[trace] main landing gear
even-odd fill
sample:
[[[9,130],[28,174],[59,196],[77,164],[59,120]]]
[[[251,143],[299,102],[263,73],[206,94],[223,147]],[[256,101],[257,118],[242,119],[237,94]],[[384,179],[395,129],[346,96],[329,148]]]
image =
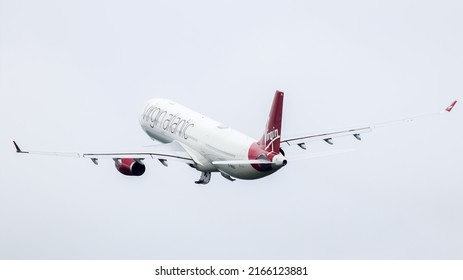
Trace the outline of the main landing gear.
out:
[[[211,172],[202,172],[200,179],[197,181],[194,182],[197,184],[204,184],[204,185],[209,183],[211,178]]]

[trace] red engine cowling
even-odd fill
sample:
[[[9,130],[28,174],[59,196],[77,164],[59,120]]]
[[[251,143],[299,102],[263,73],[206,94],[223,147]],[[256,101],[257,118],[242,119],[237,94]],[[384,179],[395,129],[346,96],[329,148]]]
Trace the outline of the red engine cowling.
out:
[[[115,162],[116,169],[121,173],[128,176],[140,176],[144,174],[145,170],[145,165],[141,163],[141,162],[134,159],[126,158],[122,158],[124,159],[116,159]]]

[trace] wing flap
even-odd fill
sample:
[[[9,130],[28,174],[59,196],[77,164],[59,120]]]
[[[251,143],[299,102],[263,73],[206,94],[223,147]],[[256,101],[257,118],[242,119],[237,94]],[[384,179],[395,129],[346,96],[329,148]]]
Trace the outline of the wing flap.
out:
[[[353,136],[359,140],[360,140],[360,134],[367,133],[372,131],[373,127],[368,126],[366,127],[362,127],[358,128],[335,131],[323,133],[314,133],[314,134],[297,137],[294,137],[282,140],[281,143],[287,145],[285,146],[298,145],[304,149],[305,145],[304,144],[308,142],[311,142],[323,140],[332,145],[332,138],[335,138],[349,136]]]
[[[150,159],[157,159],[165,162],[167,160],[175,160],[188,163],[194,163],[192,158],[178,142],[175,141],[170,143],[164,144],[147,146],[142,148],[138,150],[128,151],[118,152],[120,151],[108,152],[82,153],[84,158],[96,158],[101,159],[112,158],[110,159],[119,158],[127,158]]]
[[[414,116],[406,118],[373,124],[374,125],[358,126],[357,128],[349,129],[344,129],[336,131],[332,131],[324,133],[317,133],[309,134],[297,137],[293,137],[286,139],[281,140],[281,144],[286,146],[297,145],[303,149],[306,149],[305,143],[310,142],[323,140],[329,144],[333,144],[332,138],[342,137],[347,136],[354,136],[357,140],[361,140],[361,134],[366,133],[373,131],[373,129],[386,126],[399,124],[411,122],[416,120],[423,119],[440,115],[444,113],[451,112],[455,105],[456,105],[457,101],[455,100],[445,109],[438,112]]]
[[[110,152],[106,153],[85,153],[81,156],[85,158],[108,159],[113,159],[115,158],[120,159],[125,158],[146,159],[152,159],[165,160],[172,159],[182,161],[189,163],[193,163],[192,157],[168,153],[138,152]]]

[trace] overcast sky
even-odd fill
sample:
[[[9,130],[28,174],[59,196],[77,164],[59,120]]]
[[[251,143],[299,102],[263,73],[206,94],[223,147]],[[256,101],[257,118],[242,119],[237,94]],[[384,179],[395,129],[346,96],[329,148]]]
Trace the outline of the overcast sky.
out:
[[[105,150],[138,147],[152,143],[139,127],[138,116],[145,102],[154,97],[168,98],[213,118],[256,138],[261,136],[275,89],[286,92],[282,136],[377,122],[442,110],[454,99],[463,99],[463,3],[459,1],[85,1],[0,1],[0,153],[2,157],[0,172],[0,259],[442,259],[463,258],[462,106],[457,106],[452,114],[406,125],[384,128],[365,135],[360,143],[352,137],[336,139],[333,147],[323,143],[309,144],[308,153],[353,148],[355,152],[302,161],[293,161],[274,175],[260,180],[229,182],[216,173],[206,187],[194,184],[201,173],[183,164],[171,162],[167,169],[157,161],[147,161],[147,173],[135,179],[117,173],[112,160],[101,160],[98,167],[86,159],[20,155],[14,154],[13,139],[26,149],[69,151]],[[299,155],[301,150],[287,148],[286,155]]]

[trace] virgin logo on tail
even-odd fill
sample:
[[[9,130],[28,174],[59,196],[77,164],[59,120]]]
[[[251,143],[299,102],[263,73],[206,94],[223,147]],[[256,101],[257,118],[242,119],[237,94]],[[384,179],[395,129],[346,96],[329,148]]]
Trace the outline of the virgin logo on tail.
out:
[[[273,129],[275,130],[266,133],[266,138],[265,140],[267,144],[268,140],[273,140],[280,135],[279,134],[279,133],[277,129]]]
[[[282,121],[282,114],[284,93],[280,91],[276,91],[270,112],[266,128],[258,144],[264,149],[268,152],[274,152],[279,153],[280,147],[280,140]]]

